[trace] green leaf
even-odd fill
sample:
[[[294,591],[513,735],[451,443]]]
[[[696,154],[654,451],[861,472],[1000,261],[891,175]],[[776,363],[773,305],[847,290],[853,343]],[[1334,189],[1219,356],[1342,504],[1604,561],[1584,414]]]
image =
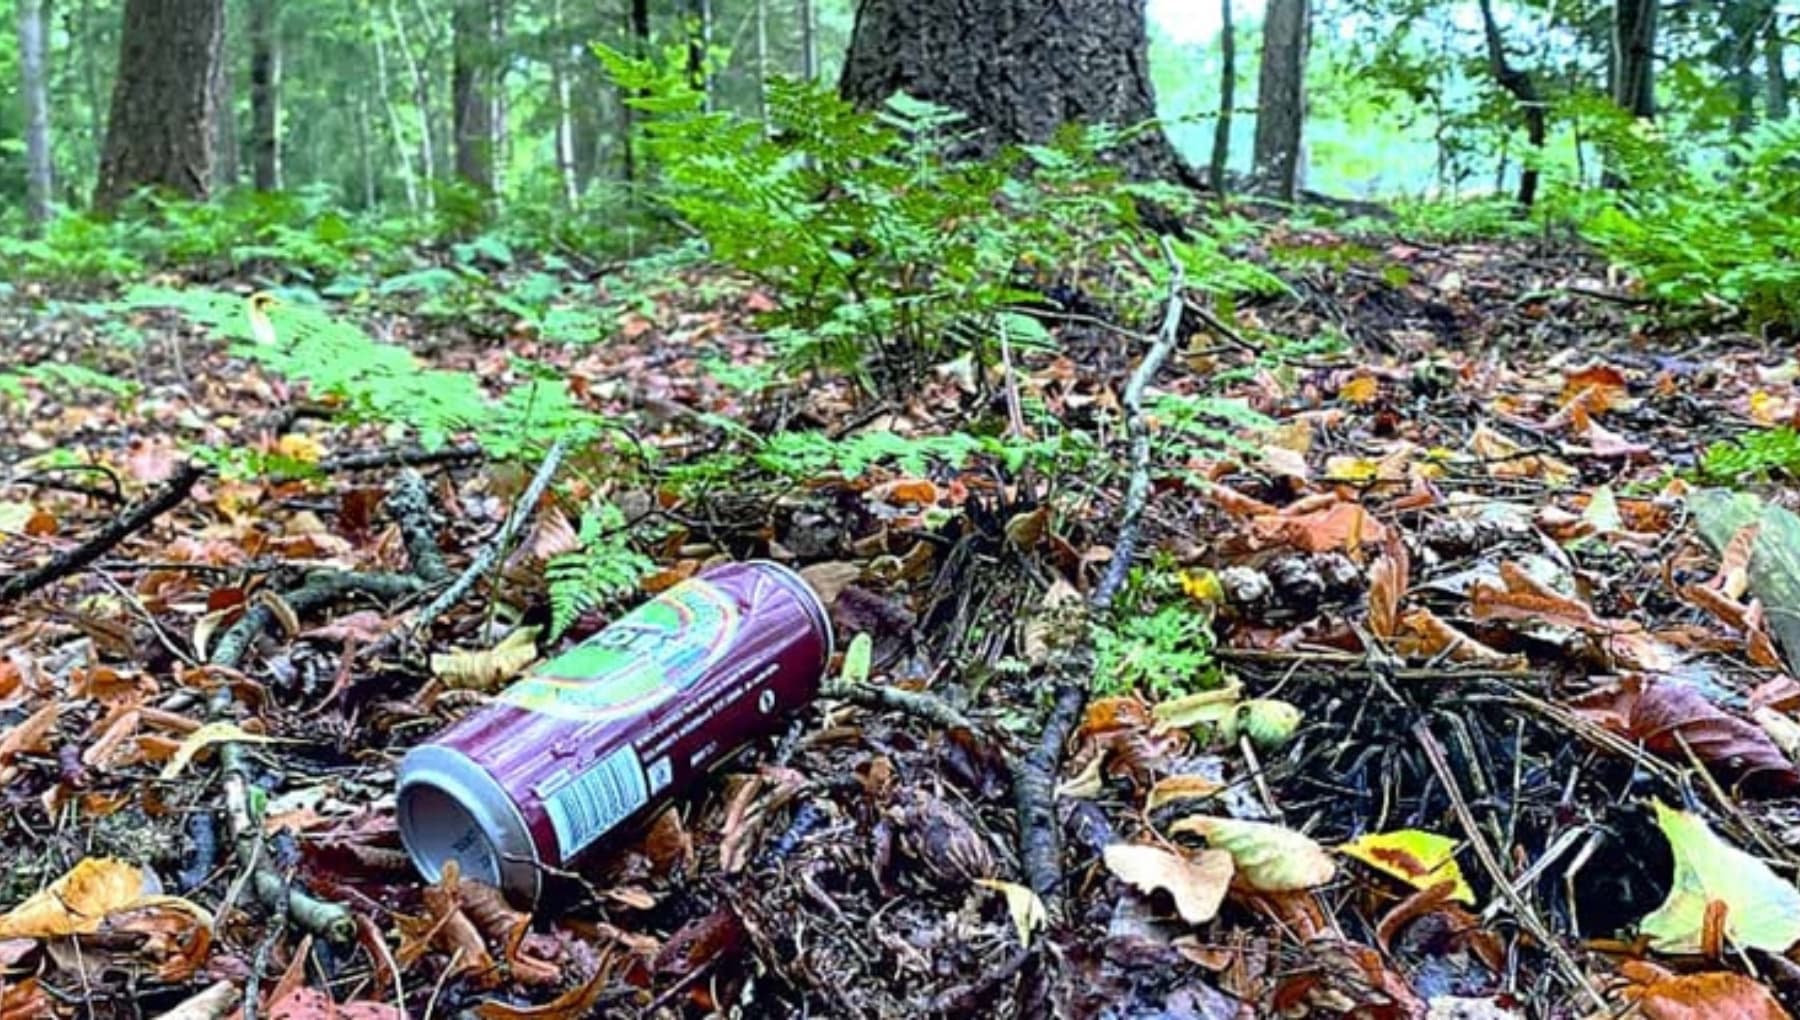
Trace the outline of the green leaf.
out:
[[[850,684],[859,684],[867,682],[872,668],[872,638],[866,633],[857,633],[845,651],[840,678],[844,682]]]
[[[1721,840],[1698,816],[1670,808],[1658,801],[1654,805],[1659,826],[1669,842],[1674,856],[1673,885],[1665,902],[1639,924],[1654,950],[1667,953],[1696,953],[1702,950],[1702,932],[1709,903],[1723,903],[1725,935],[1735,945],[1781,954],[1800,939],[1800,890],[1777,876],[1763,861]]]
[[[1190,816],[1173,823],[1170,833],[1191,833],[1203,836],[1213,847],[1230,853],[1239,877],[1250,888],[1263,892],[1283,892],[1310,889],[1330,881],[1337,869],[1333,860],[1319,844],[1301,833],[1273,824],[1205,816]]]

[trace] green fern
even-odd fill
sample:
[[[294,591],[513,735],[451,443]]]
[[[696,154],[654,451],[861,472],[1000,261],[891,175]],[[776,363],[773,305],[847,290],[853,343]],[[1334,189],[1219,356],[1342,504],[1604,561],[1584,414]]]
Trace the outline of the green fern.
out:
[[[584,514],[578,533],[579,550],[554,557],[545,568],[552,614],[551,639],[559,638],[582,612],[597,608],[635,589],[642,577],[654,569],[654,562],[628,545],[627,523],[619,508],[603,503]]]

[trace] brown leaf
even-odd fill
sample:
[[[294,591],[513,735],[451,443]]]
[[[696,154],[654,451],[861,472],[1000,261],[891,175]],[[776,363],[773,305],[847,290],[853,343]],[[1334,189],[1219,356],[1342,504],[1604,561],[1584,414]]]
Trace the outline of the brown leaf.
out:
[[[402,1020],[401,1013],[391,1004],[363,1001],[338,1005],[324,992],[302,986],[291,990],[278,1002],[271,1006],[267,1014],[270,1020]]]
[[[1267,544],[1287,545],[1303,551],[1315,553],[1342,550],[1354,553],[1362,548],[1382,544],[1388,536],[1388,530],[1360,505],[1353,503],[1337,503],[1330,506],[1302,513],[1282,513],[1258,516],[1252,520],[1252,527],[1259,540]]]
[[[608,986],[609,972],[602,967],[590,980],[569,990],[551,1002],[536,1006],[521,1007],[497,1002],[483,1002],[476,1006],[474,1013],[483,1020],[582,1020],[595,1014],[594,1007]]]
[[[1399,621],[1399,606],[1409,587],[1409,558],[1403,543],[1395,537],[1385,544],[1382,552],[1371,565],[1369,577],[1369,627],[1376,636],[1386,639],[1395,635]]]
[[[1634,961],[1629,961],[1621,968],[1639,983],[1626,989],[1626,998],[1636,1001],[1642,1016],[1650,1020],[1790,1020],[1790,1015],[1761,983],[1738,973],[1717,972],[1677,975]]]
[[[1407,612],[1400,622],[1400,631],[1395,642],[1396,651],[1413,658],[1431,659],[1443,655],[1453,662],[1478,663],[1502,666],[1523,665],[1515,657],[1506,655],[1466,635],[1428,609],[1420,608]]]
[[[60,713],[61,705],[59,701],[52,701],[0,736],[0,766],[8,765],[21,753],[45,753],[49,748],[49,739]]]
[[[829,561],[812,564],[800,569],[800,573],[826,606],[831,606],[842,592],[862,576],[863,568],[857,564],[841,561]]]
[[[1471,613],[1477,620],[1512,620],[1553,625],[1593,633],[1609,633],[1632,628],[1630,623],[1600,619],[1591,607],[1578,600],[1561,594],[1541,584],[1520,566],[1506,561],[1499,566],[1505,590],[1478,581],[1471,590]]]
[[[1170,894],[1181,917],[1191,924],[1202,924],[1215,917],[1231,882],[1234,871],[1232,855],[1224,850],[1204,850],[1191,857],[1155,846],[1112,843],[1104,849],[1104,860],[1109,870],[1121,880],[1147,894],[1162,889]]]
[[[1632,676],[1573,701],[1569,707],[1582,716],[1668,760],[1685,764],[1688,760],[1683,744],[1724,781],[1740,783],[1744,791],[1763,795],[1787,793],[1800,789],[1800,773],[1768,736],[1756,725],[1722,711],[1691,685]]]

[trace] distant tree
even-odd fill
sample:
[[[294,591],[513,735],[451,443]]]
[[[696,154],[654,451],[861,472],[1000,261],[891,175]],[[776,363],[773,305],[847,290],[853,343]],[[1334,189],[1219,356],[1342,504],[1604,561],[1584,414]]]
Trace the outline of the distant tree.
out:
[[[711,0],[686,0],[687,16],[689,23],[688,52],[688,71],[696,87],[704,97],[708,109],[712,104],[712,82],[707,67],[707,56],[712,44],[713,17]]]
[[[1771,120],[1781,120],[1787,118],[1790,112],[1790,92],[1785,67],[1785,41],[1780,10],[1772,10],[1764,34],[1764,52],[1767,117]]]
[[[1610,92],[1614,103],[1637,118],[1649,119],[1655,117],[1654,65],[1658,0],[1615,0],[1610,69]]]
[[[1235,101],[1236,73],[1236,57],[1235,30],[1231,0],[1220,0],[1221,25],[1220,34],[1222,61],[1221,65],[1219,110],[1216,122],[1207,181],[1214,191],[1224,194],[1226,188],[1226,172],[1230,155],[1230,141]]]
[[[1292,200],[1299,186],[1305,107],[1304,72],[1310,32],[1309,0],[1272,0],[1265,13],[1254,147],[1254,178],[1258,189],[1285,200]]]
[[[499,53],[503,41],[501,0],[455,0],[452,18],[454,38],[452,85],[456,176],[483,192],[492,193],[496,186],[496,161],[501,115],[497,105],[499,97],[498,81]]]
[[[50,133],[49,99],[47,86],[45,14],[43,0],[18,0],[17,31],[23,105],[27,171],[27,224],[34,234],[49,220],[54,185]]]
[[[213,178],[215,77],[221,57],[224,20],[223,0],[126,0],[117,75],[95,197],[98,206],[109,209],[137,188],[156,185],[197,199],[208,196]]]
[[[1068,122],[1135,126],[1156,118],[1149,72],[1144,0],[861,0],[839,89],[846,98],[866,106],[880,103],[900,92],[960,110],[982,134],[978,143],[983,149],[1010,142],[1043,142]],[[1160,131],[1140,133],[1121,157],[1134,177],[1196,180]]]
[[[253,183],[258,190],[271,191],[282,189],[283,183],[280,133],[282,53],[277,23],[279,15],[278,0],[249,0],[249,10],[251,127],[250,144],[253,168]]]
[[[1492,7],[1492,0],[1479,0],[1490,73],[1501,87],[1512,96],[1520,110],[1526,127],[1528,142],[1534,150],[1542,150],[1547,140],[1547,122],[1546,105],[1531,74],[1512,63]],[[1516,200],[1521,209],[1530,209],[1534,204],[1539,185],[1540,172],[1535,159],[1528,159],[1521,171]]]

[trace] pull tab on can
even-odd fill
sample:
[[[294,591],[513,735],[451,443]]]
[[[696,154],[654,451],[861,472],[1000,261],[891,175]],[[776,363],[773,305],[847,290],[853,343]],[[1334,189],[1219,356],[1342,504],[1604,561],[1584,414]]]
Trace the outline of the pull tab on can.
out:
[[[542,892],[544,869],[566,870],[607,836],[646,819],[695,780],[748,742],[778,730],[784,715],[816,697],[833,647],[825,605],[800,575],[776,563],[757,561],[708,569],[638,607],[580,645],[535,668],[486,707],[405,754],[398,772],[397,814],[401,838],[418,871],[435,883],[447,861],[457,860],[460,874],[495,886],[533,903]]]

